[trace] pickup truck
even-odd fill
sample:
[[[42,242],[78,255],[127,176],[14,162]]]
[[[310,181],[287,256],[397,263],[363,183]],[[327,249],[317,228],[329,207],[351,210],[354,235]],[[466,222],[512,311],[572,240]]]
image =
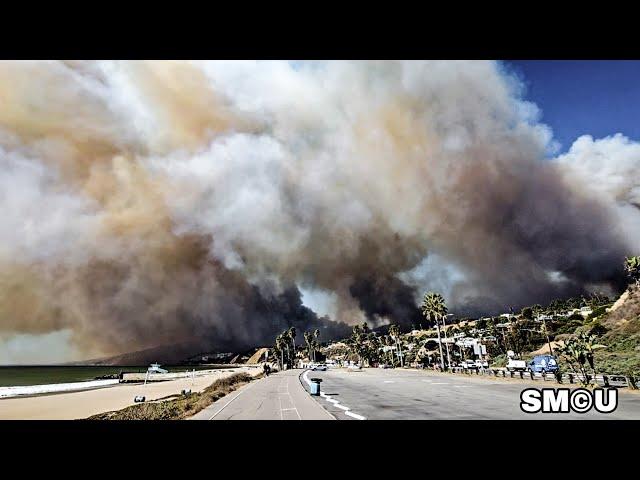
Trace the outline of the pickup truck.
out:
[[[508,371],[526,371],[527,369],[527,365],[526,361],[523,360],[509,359],[507,363],[506,367]]]

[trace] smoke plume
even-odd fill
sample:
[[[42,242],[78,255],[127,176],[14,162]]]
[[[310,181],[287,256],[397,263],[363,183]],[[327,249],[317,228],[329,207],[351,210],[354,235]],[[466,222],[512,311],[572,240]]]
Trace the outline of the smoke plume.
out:
[[[285,327],[323,328],[327,338],[342,331],[340,322],[419,323],[418,298],[427,288],[441,290],[454,313],[488,313],[563,296],[621,287],[621,258],[640,248],[640,145],[620,135],[599,140],[581,136],[564,156],[549,158],[554,144],[550,130],[538,121],[537,107],[522,100],[522,85],[496,62],[111,62],[36,62],[0,63],[0,203],[0,335],[33,335],[69,330],[72,343],[88,356],[112,354],[178,342],[194,342],[203,349],[244,347],[268,341]],[[303,302],[304,290],[331,293],[333,318],[320,317]]]

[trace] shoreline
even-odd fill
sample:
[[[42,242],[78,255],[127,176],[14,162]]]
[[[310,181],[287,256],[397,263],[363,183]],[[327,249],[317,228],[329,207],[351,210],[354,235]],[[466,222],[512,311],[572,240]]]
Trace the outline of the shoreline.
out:
[[[149,402],[173,395],[180,395],[183,389],[188,389],[194,392],[200,392],[219,379],[231,376],[237,373],[246,372],[250,374],[262,372],[260,368],[241,367],[190,378],[184,378],[144,384],[136,383],[119,383],[97,388],[31,396],[23,396],[0,399],[0,420],[61,420],[84,419],[97,414],[121,409],[135,404],[134,397],[138,395],[144,395]]]
[[[69,385],[73,385],[70,383],[50,384],[40,385],[34,385],[10,387],[0,387],[0,401],[13,399],[38,397],[64,394],[85,391],[96,390],[105,388],[116,387],[122,384],[117,380],[93,380],[95,381],[77,382],[73,382],[73,384],[78,384],[77,387],[65,389],[51,389],[46,391],[29,393],[18,393],[10,395],[3,395],[3,390],[7,390],[12,388],[21,389],[27,389],[35,387],[55,387]],[[97,381],[108,382],[97,385],[95,384]],[[80,384],[88,384],[84,386]]]

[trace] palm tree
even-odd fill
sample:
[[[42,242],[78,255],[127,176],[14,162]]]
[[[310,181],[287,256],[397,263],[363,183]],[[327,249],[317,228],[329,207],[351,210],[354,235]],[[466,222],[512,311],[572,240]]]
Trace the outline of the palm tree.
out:
[[[279,355],[278,361],[280,366],[280,370],[284,370],[284,355],[286,346],[288,342],[285,341],[284,334],[281,334],[276,337],[275,353]]]
[[[439,293],[429,292],[424,295],[422,306],[422,314],[430,321],[435,321],[437,331],[441,366],[443,370],[445,369],[444,362],[439,323],[439,320],[443,318],[448,312],[444,298]]]
[[[313,357],[314,362],[316,360],[316,356],[315,355],[316,349],[319,349],[319,344],[318,339],[320,335],[320,331],[319,329],[315,329],[313,333],[314,340],[313,341],[313,353],[314,359]]]
[[[397,355],[400,360],[400,366],[403,367],[404,365],[402,350],[400,342],[400,331],[398,326],[394,324],[390,326],[389,330],[389,334],[395,343]]]
[[[363,348],[362,329],[359,325],[355,325],[352,329],[352,333],[348,343],[350,350],[352,354],[358,356],[358,362],[362,365]]]
[[[566,340],[563,345],[557,348],[560,353],[566,360],[573,372],[580,375],[578,375],[583,386],[588,386],[592,383],[589,380],[587,366],[591,368],[594,376],[594,384],[597,373],[595,366],[595,360],[594,355],[596,350],[607,347],[596,343],[596,336],[583,332],[575,338]]]
[[[295,361],[296,347],[295,345],[296,331],[295,327],[291,326],[287,332],[287,334],[288,338],[291,344],[291,361],[290,363],[293,367],[293,362]]]
[[[304,332],[303,337],[304,335],[305,344],[306,342],[308,356],[311,361],[316,360],[313,358],[313,334],[310,332]]]

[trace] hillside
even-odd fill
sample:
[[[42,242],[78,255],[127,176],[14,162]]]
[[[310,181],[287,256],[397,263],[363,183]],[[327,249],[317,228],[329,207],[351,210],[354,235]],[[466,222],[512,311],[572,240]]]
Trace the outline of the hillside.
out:
[[[632,287],[620,297],[621,303],[616,302],[609,313],[602,317],[600,321],[607,331],[600,338],[600,342],[608,347],[597,354],[598,368],[609,373],[622,374],[636,373],[640,372],[640,289]]]
[[[116,365],[145,365],[154,362],[158,362],[162,364],[176,364],[193,355],[194,351],[198,351],[194,345],[187,343],[179,344],[163,345],[142,350],[113,356],[87,360],[73,363],[75,365],[105,365],[109,366]]]

